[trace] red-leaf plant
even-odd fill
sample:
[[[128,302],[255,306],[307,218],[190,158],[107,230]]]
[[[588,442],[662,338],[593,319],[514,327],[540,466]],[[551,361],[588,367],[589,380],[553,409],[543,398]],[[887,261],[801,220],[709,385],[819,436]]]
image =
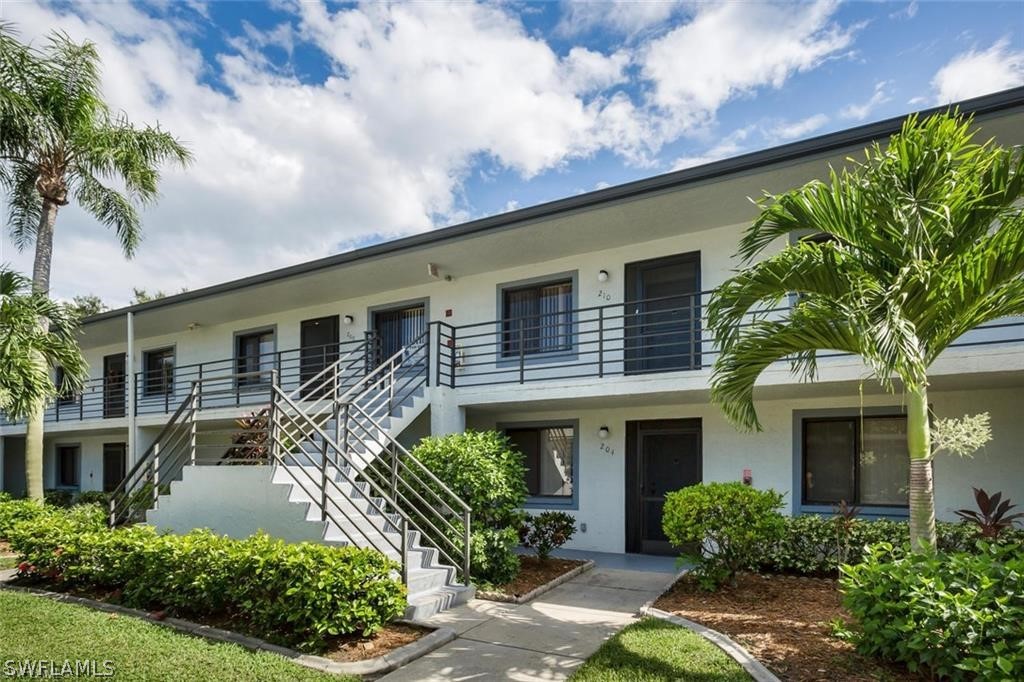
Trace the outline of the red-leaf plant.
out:
[[[1024,513],[1007,513],[1012,509],[1017,507],[1008,500],[1002,500],[1002,492],[997,492],[991,496],[983,489],[972,487],[978,510],[966,509],[958,509],[955,513],[966,521],[975,524],[978,528],[979,535],[987,539],[997,539],[1002,531],[1012,528],[1017,519],[1024,519]]]

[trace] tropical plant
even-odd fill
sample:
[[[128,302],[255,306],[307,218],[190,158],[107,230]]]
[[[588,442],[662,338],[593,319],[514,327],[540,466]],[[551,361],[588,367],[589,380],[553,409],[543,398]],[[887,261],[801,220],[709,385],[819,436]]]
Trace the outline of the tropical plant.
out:
[[[685,550],[681,557],[694,563],[693,574],[703,589],[713,591],[727,582],[735,585],[737,572],[756,568],[765,548],[781,540],[785,531],[785,522],[778,510],[782,505],[782,495],[773,490],[759,490],[738,482],[723,483],[714,482],[692,485],[667,494],[663,510],[662,525],[665,535],[672,544]]]
[[[1002,500],[1002,492],[997,492],[990,496],[984,489],[972,488],[978,509],[961,509],[954,512],[967,522],[976,526],[980,536],[990,540],[997,539],[1005,531],[1013,528],[1016,521],[1024,518],[1024,513],[1008,513],[1018,505],[1011,504],[1010,499]]]
[[[895,392],[898,379],[906,396],[910,479],[909,498],[912,544],[915,549],[935,547],[933,474],[928,411],[928,370],[937,357],[959,337],[987,321],[1024,313],[1024,158],[1021,148],[1004,148],[991,141],[976,143],[971,119],[943,113],[923,119],[911,115],[887,145],[875,144],[841,171],[831,170],[827,182],[815,181],[780,195],[767,194],[761,203],[761,214],[742,236],[738,254],[746,267],[717,290],[709,306],[709,324],[721,349],[712,375],[712,396],[732,422],[743,428],[760,429],[752,391],[759,374],[778,360],[790,359],[794,371],[811,380],[816,376],[818,350],[859,354],[885,388]],[[793,305],[786,315],[770,312],[792,296]],[[775,254],[765,253],[782,238],[790,242]]]
[[[520,530],[520,542],[525,547],[535,549],[537,556],[541,561],[545,561],[549,558],[552,551],[562,546],[572,538],[576,530],[576,523],[574,517],[566,512],[558,511],[547,511],[527,518]]]
[[[102,98],[98,54],[92,42],[75,43],[63,33],[53,33],[41,49],[19,42],[10,23],[0,23],[0,187],[9,197],[8,223],[13,241],[20,249],[35,244],[33,291],[45,295],[49,292],[54,229],[59,208],[73,201],[90,217],[114,230],[126,256],[132,256],[141,238],[141,224],[138,207],[156,200],[160,165],[168,161],[184,164],[191,158],[187,149],[171,135],[157,126],[136,127],[122,115],[114,116]],[[42,498],[42,423],[45,400],[36,400],[28,417],[26,440],[26,477],[30,497]],[[123,193],[105,183],[115,179],[124,189]]]
[[[10,418],[25,418],[36,404],[43,403],[59,395],[65,395],[79,390],[88,371],[75,337],[78,320],[67,307],[54,302],[44,295],[32,292],[27,277],[0,267],[0,407]],[[56,385],[50,375],[50,366],[59,366],[63,368],[61,385]],[[40,327],[39,319],[47,320],[48,324]]]

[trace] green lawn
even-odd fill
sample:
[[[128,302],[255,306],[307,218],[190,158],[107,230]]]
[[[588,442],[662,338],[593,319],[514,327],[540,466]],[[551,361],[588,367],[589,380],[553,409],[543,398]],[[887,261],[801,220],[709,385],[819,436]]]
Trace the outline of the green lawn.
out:
[[[0,590],[0,647],[3,659],[63,661],[84,659],[113,662],[116,679],[149,680],[336,680],[349,679],[303,668],[279,656],[265,652],[253,653],[236,645],[216,643],[182,634],[135,618],[104,613],[81,606],[57,602],[42,597]]]
[[[0,570],[13,568],[17,566],[19,562],[17,556],[0,556]]]
[[[749,682],[750,678],[742,667],[717,647],[692,631],[658,619],[648,618],[628,626],[603,645],[572,677],[573,682],[651,682],[666,681]]]

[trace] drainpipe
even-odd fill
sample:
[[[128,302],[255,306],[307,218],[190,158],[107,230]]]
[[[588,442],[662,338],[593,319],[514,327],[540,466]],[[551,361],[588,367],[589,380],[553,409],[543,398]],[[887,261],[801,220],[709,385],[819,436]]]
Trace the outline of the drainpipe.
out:
[[[129,466],[135,463],[136,459],[135,445],[136,441],[136,407],[135,403],[136,391],[134,340],[134,314],[130,310],[126,315],[127,339],[126,368],[126,380],[128,427],[127,446]]]

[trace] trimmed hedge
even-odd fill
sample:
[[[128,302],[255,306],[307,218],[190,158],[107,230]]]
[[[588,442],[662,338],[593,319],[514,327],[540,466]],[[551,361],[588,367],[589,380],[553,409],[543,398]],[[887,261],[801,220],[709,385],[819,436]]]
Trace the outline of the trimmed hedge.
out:
[[[841,562],[858,562],[865,546],[885,542],[898,547],[909,545],[909,527],[907,522],[884,519],[875,520],[855,519],[848,522],[849,534],[845,539],[839,530],[840,517],[810,514],[785,518],[785,530],[782,538],[765,553],[759,567],[760,572],[836,577]],[[938,550],[945,552],[974,551],[978,533],[974,524],[941,521],[936,524]],[[1004,533],[1005,542],[1024,542],[1024,531],[1016,530]]]
[[[692,572],[703,589],[712,591],[727,582],[735,584],[736,572],[755,568],[764,547],[778,541],[784,531],[784,518],[778,511],[782,504],[782,495],[772,490],[761,490],[736,482],[713,482],[693,485],[666,494],[662,523],[663,531],[673,545],[683,547],[689,545],[695,549],[682,555],[696,565]]]
[[[1024,552],[1019,544],[991,545],[979,541],[973,552],[929,553],[912,554],[883,542],[871,548],[858,565],[844,566],[841,582],[845,606],[859,623],[851,635],[861,653],[904,663],[912,671],[921,671],[942,679],[1024,680]]]
[[[406,606],[405,588],[397,577],[399,566],[375,550],[320,545],[311,543],[288,544],[261,534],[239,541],[198,529],[185,535],[158,534],[151,526],[135,526],[111,530],[105,527],[103,510],[95,505],[64,510],[49,509],[13,524],[8,536],[12,547],[23,557],[22,573],[67,588],[116,592],[125,606],[156,611],[166,610],[183,617],[226,619],[267,640],[312,651],[324,648],[328,637],[356,633],[369,634],[403,613]],[[10,501],[0,503],[1,514]]]
[[[523,455],[515,450],[506,436],[494,431],[468,431],[461,433],[422,439],[411,452],[413,456],[471,507],[471,571],[475,581],[485,584],[503,584],[513,579],[519,570],[519,559],[515,551],[519,539],[518,532],[525,515],[521,508],[527,499],[526,472]],[[462,522],[454,521],[456,527],[451,539],[458,545],[462,543]],[[410,477],[409,484],[418,487]]]

